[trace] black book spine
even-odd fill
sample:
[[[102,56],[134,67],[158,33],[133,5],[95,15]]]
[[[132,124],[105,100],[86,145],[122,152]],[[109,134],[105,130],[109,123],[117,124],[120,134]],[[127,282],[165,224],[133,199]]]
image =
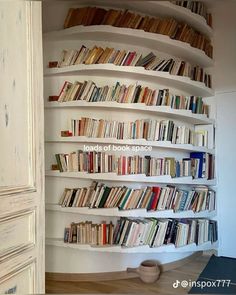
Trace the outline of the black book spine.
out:
[[[130,231],[131,227],[134,222],[135,221],[130,220],[126,231],[125,234],[124,238],[122,242],[122,246],[124,246],[127,240],[130,233]]]
[[[198,237],[199,233],[199,223],[197,223],[196,227],[196,231],[195,240],[194,238],[196,245],[199,245]]]
[[[146,167],[146,171],[145,172],[146,176],[150,176],[150,164],[151,156],[145,156],[145,161],[147,161],[147,165],[145,165]]]
[[[119,242],[121,235],[122,232],[126,221],[126,218],[124,218],[120,220],[120,224],[116,235],[114,238],[114,244],[119,244]]]
[[[98,208],[103,208],[108,197],[110,193],[111,189],[111,187],[106,187],[100,202],[98,206]]]
[[[171,228],[170,235],[169,235],[167,243],[171,243],[175,244],[175,241],[177,232],[177,228],[178,222],[177,220],[173,220],[172,226]]]
[[[77,190],[75,189],[73,189],[73,192],[69,203],[68,207],[72,207],[76,194]]]
[[[164,240],[164,244],[167,244],[168,242],[169,236],[170,238],[171,229],[173,221],[174,220],[169,220],[168,223],[166,233]]]
[[[118,220],[113,234],[113,244],[115,244],[117,237],[121,224],[122,220]]]
[[[156,227],[155,232],[152,239],[150,243],[150,247],[153,247],[156,236],[159,228],[159,224],[157,223]]]
[[[137,86],[137,90],[135,94],[135,97],[133,103],[137,103],[139,99],[140,94],[142,90],[142,88],[139,84],[139,86]]]

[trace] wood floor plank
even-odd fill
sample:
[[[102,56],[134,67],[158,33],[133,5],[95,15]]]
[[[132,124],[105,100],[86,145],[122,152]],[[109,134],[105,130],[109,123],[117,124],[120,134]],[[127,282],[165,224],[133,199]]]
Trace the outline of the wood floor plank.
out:
[[[192,281],[196,280],[206,265],[210,257],[205,255],[197,258],[193,261],[180,267],[180,268],[162,273],[160,279],[156,283],[152,284],[145,284],[138,278],[127,279],[111,281],[87,282],[63,282],[46,280],[46,294],[61,294],[65,293],[70,294],[93,294],[91,293],[100,294],[141,294],[143,293],[152,295],[157,294],[168,295],[172,295],[187,294],[190,288],[184,288],[180,287],[176,288],[173,288],[173,283],[177,280],[181,281],[185,280],[188,281]]]

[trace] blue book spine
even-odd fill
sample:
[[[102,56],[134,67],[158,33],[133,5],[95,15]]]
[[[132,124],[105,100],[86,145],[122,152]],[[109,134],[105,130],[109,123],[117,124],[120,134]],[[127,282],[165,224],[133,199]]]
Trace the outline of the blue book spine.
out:
[[[183,191],[183,193],[180,204],[179,209],[181,211],[183,211],[185,207],[186,202],[188,197],[188,191]]]

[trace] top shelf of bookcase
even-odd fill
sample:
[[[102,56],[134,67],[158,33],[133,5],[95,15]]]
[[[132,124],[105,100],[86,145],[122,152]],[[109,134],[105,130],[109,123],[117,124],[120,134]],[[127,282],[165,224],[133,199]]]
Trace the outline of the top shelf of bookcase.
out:
[[[82,40],[107,41],[111,42],[127,44],[135,46],[140,46],[141,43],[143,47],[148,48],[151,50],[157,50],[185,60],[191,63],[199,65],[202,67],[209,67],[213,66],[213,60],[206,55],[202,50],[193,47],[189,44],[184,42],[172,39],[168,36],[164,35],[146,32],[142,30],[133,29],[127,28],[122,28],[114,27],[106,25],[98,25],[94,26],[77,26],[62,30],[50,32],[44,34],[44,40],[47,41]]]
[[[184,7],[178,6],[168,1],[148,1],[148,5],[146,1],[131,1],[123,0],[119,1],[101,0],[99,2],[95,0],[80,0],[78,5],[71,5],[71,7],[88,6],[93,6],[113,8],[127,9],[149,15],[158,17],[173,17],[180,22],[184,22],[188,24],[198,31],[199,31],[209,37],[212,37],[213,31],[211,27],[207,24],[206,20],[202,16],[192,12],[188,9]]]

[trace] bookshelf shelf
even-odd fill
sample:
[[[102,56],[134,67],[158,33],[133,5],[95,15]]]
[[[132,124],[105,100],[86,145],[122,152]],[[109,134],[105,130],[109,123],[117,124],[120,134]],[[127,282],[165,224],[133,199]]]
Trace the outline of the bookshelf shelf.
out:
[[[157,253],[174,252],[178,253],[183,252],[187,252],[202,251],[216,249],[218,244],[217,242],[212,244],[211,242],[208,242],[198,246],[196,244],[192,244],[181,247],[176,248],[173,244],[166,245],[154,248],[149,247],[148,245],[136,247],[129,248],[125,247],[122,247],[118,245],[104,246],[95,246],[75,244],[70,243],[66,243],[61,239],[52,238],[48,238],[47,240],[46,238],[46,245],[51,246],[63,247],[78,250],[90,251],[101,252],[124,253]]]
[[[145,146],[151,146],[154,148],[160,148],[178,150],[182,151],[197,152],[202,152],[214,154],[215,150],[214,149],[210,149],[203,147],[194,146],[190,144],[173,144],[170,142],[166,141],[160,142],[162,141],[148,141],[144,139],[131,140],[131,139],[124,140],[120,140],[112,138],[90,138],[83,136],[75,136],[71,137],[60,137],[52,139],[46,139],[46,142],[51,143],[55,142],[60,143],[60,142],[73,143],[96,143],[105,144],[124,145]]]
[[[106,102],[97,102],[75,101],[65,102],[61,103],[57,102],[45,102],[45,109],[58,108],[96,108],[113,109],[126,110],[136,112],[145,112],[154,114],[158,116],[163,116],[163,117],[167,116],[170,118],[182,120],[189,123],[194,124],[214,124],[214,120],[206,117],[206,115],[198,114],[194,114],[188,110],[181,110],[173,109],[169,107],[165,106],[147,106],[141,103],[128,103]]]
[[[214,95],[214,91],[211,89],[205,86],[205,84],[201,82],[193,81],[187,77],[172,75],[166,72],[154,71],[150,71],[146,70],[142,67],[121,66],[117,66],[112,64],[98,64],[86,65],[82,64],[80,65],[76,65],[60,68],[50,68],[45,69],[45,77],[55,76],[64,75],[62,76],[71,75],[80,75],[103,76],[107,76],[121,78],[123,77],[150,82],[159,83],[168,87],[173,87],[191,94],[197,96],[209,97]]]
[[[122,210],[120,210],[117,208],[101,208],[97,209],[85,207],[62,207],[56,204],[46,204],[46,210],[67,213],[87,215],[103,216],[120,217],[135,217],[152,218],[150,217],[157,218],[212,218],[216,216],[216,212],[214,211],[209,212],[208,210],[195,213],[191,210],[178,212],[174,213],[173,210],[153,211],[148,211],[145,209]]]
[[[133,29],[125,28],[121,28],[104,25],[97,25],[95,26],[77,26],[62,30],[45,33],[44,36],[45,41],[51,41],[79,40],[77,39],[100,41],[105,41],[128,44],[136,46],[139,46],[140,43],[145,44],[145,48],[148,48],[152,50],[157,50],[185,60],[194,64],[197,64],[203,67],[209,67],[213,66],[213,60],[206,55],[202,50],[195,48],[186,43],[176,40],[174,40],[167,36],[153,33],[146,32],[142,30]]]
[[[168,175],[162,176],[152,176],[148,177],[142,174],[136,175],[118,175],[115,173],[95,173],[91,174],[83,172],[65,172],[53,171],[49,170],[51,171],[46,171],[45,175],[49,177],[54,177],[75,178],[95,180],[112,181],[132,182],[149,183],[154,183],[177,184],[201,185],[216,186],[216,180],[196,179],[192,179],[192,177],[186,177],[172,178]]]
[[[192,13],[189,9],[182,7],[176,5],[168,1],[151,1],[147,4],[142,1],[135,1],[135,9],[133,3],[129,1],[122,0],[118,2],[116,1],[112,2],[108,0],[99,1],[99,7],[104,6],[116,8],[127,9],[134,11],[140,12],[154,16],[173,17],[178,20],[182,22],[186,22],[194,28],[199,31],[212,38],[213,33],[213,29],[209,26],[204,18],[196,13]],[[74,5],[74,7],[83,6],[98,6],[98,2],[95,0],[80,0],[79,5]]]

